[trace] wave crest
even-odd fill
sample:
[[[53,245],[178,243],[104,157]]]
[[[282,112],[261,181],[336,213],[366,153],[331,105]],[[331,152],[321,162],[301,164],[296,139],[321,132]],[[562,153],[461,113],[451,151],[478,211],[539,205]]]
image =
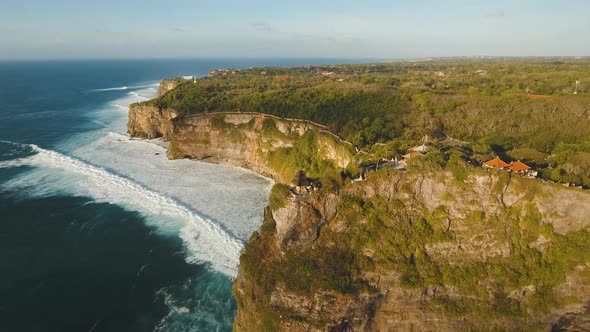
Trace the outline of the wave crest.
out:
[[[181,203],[143,186],[125,177],[113,173],[103,168],[95,166],[75,158],[67,156],[58,152],[41,148],[33,144],[21,146],[28,146],[36,153],[28,157],[4,161],[0,161],[0,168],[27,166],[55,169],[82,175],[82,179],[75,185],[89,187],[85,193],[99,201],[107,201],[125,205],[129,205],[147,215],[156,217],[156,225],[164,229],[171,226],[157,216],[166,216],[185,221],[182,225],[179,233],[184,242],[189,254],[186,259],[188,263],[201,262],[211,262],[213,268],[230,276],[236,276],[242,242],[228,233],[219,225],[210,219],[193,211]],[[39,193],[45,192],[36,188],[39,182],[34,178],[32,181],[25,181]],[[2,186],[23,187],[22,179],[16,183],[10,181]],[[17,145],[22,145],[17,143],[11,143]]]
[[[99,92],[118,91],[123,91],[127,90],[138,89],[151,88],[159,86],[158,82],[155,84],[146,85],[130,86],[112,87],[108,88],[94,89],[88,91],[93,92]]]
[[[130,88],[126,86],[122,86],[123,87],[102,88],[104,89],[93,89],[89,91],[93,92],[97,92],[114,91],[122,91],[127,90]]]

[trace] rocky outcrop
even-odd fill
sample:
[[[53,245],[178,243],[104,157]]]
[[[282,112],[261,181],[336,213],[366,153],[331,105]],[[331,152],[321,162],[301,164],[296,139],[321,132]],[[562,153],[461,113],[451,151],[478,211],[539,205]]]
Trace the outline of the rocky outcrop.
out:
[[[310,296],[303,296],[292,293],[279,286],[272,292],[269,305],[277,310],[285,310],[290,311],[291,315],[295,317],[300,317],[301,321],[285,319],[280,325],[280,330],[289,331],[322,331],[326,330],[335,331],[367,330],[371,329],[375,309],[376,295],[363,294],[356,296],[345,296],[328,292],[318,292]]]
[[[338,166],[344,168],[352,161],[352,149],[339,141],[330,134],[325,132],[325,127],[305,121],[283,119],[263,114],[239,113],[211,113],[186,117],[174,123],[174,133],[170,138],[170,147],[167,155],[172,159],[181,158],[189,158],[230,164],[250,169],[264,175],[272,177],[281,182],[289,182],[293,174],[293,170],[284,170],[271,163],[271,154],[282,148],[290,148],[309,131],[315,133],[320,155],[333,162]]]
[[[491,309],[489,318],[480,314],[478,308],[495,299],[486,296],[476,299],[471,288],[462,288],[440,277],[435,284],[413,287],[405,285],[401,271],[379,261],[378,252],[391,245],[386,242],[371,245],[356,241],[358,229],[373,228],[367,220],[382,212],[385,225],[375,232],[395,232],[397,223],[411,223],[427,219],[433,232],[450,235],[423,240],[421,253],[417,250],[411,255],[426,255],[438,266],[474,266],[488,262],[492,267],[498,259],[513,259],[515,241],[544,254],[558,238],[590,227],[590,192],[566,188],[503,173],[474,170],[466,181],[459,182],[448,172],[399,174],[395,172],[370,174],[368,181],[348,185],[338,194],[321,194],[293,195],[285,206],[267,213],[273,227],[263,227],[259,236],[252,239],[253,247],[263,247],[268,255],[255,261],[259,270],[272,271],[293,264],[293,255],[309,256],[321,263],[322,251],[327,255],[334,248],[353,246],[355,251],[376,265],[363,271],[360,277],[369,282],[372,290],[349,294],[320,288],[308,294],[281,276],[265,289],[255,287],[270,282],[252,277],[248,259],[243,261],[234,288],[239,310],[234,326],[237,331],[267,330],[288,331],[445,331],[490,329],[509,330],[524,330],[534,327],[552,327],[582,328],[588,324],[590,299],[589,260],[553,276],[564,280],[553,285],[554,308],[537,311],[532,310],[519,314],[499,314]],[[534,284],[534,276],[531,283],[505,290],[507,300],[525,304],[545,287],[545,283]],[[356,217],[350,211],[354,199],[363,199],[370,208]],[[484,293],[497,294],[493,281],[483,279],[480,283]],[[379,234],[370,232],[365,235],[378,241],[387,240]],[[469,303],[469,307],[452,307],[447,303]],[[317,268],[317,278],[321,280],[321,268]],[[400,259],[390,255],[384,261]]]
[[[133,137],[138,137],[152,139],[162,137],[167,140],[172,134],[174,130],[173,120],[178,117],[178,113],[174,110],[170,109],[159,109],[159,107],[142,104],[132,104],[130,107],[128,119],[128,133]]]
[[[188,158],[229,164],[250,169],[264,175],[272,177],[281,182],[288,182],[295,171],[271,165],[270,155],[280,149],[291,147],[308,132],[314,132],[314,141],[318,147],[317,153],[324,159],[333,162],[336,167],[345,168],[350,164],[353,158],[353,147],[325,129],[326,127],[307,121],[281,118],[258,113],[211,113],[180,117],[174,109],[163,109],[143,103],[130,105],[128,131],[132,137],[151,138],[161,137],[170,142],[167,156],[172,159]]]
[[[178,86],[181,82],[181,80],[179,79],[164,79],[160,81],[159,87],[157,93],[157,97],[160,97],[167,93],[167,92],[172,90]]]
[[[297,195],[284,207],[272,212],[272,216],[276,226],[276,238],[277,244],[282,250],[294,247],[306,247],[316,240],[319,235],[321,227],[333,219],[336,215],[337,209],[340,199],[338,195],[330,193],[320,199],[314,198],[316,196],[310,195]]]
[[[375,306],[380,295],[375,293],[345,294],[327,290],[315,292],[311,294],[300,294],[289,289],[280,282],[269,291],[262,288],[241,268],[234,285],[234,291],[239,307],[238,316],[234,323],[234,330],[239,331],[326,331],[370,330],[375,311]],[[269,240],[269,256],[280,261],[287,250],[299,252],[309,250],[319,238],[321,229],[331,222],[336,216],[337,208],[340,203],[339,195],[332,193],[321,194],[317,193],[292,196],[285,206],[274,211],[267,209],[265,223],[272,223],[275,229]],[[289,313],[284,315],[279,313]]]

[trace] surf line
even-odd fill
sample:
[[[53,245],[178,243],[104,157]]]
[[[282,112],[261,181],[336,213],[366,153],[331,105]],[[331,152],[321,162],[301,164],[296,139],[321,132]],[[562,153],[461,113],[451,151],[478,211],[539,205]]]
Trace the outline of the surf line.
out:
[[[21,147],[30,148],[35,154],[25,157],[0,162],[0,168],[5,168],[26,166],[56,168],[88,176],[98,181],[108,181],[110,186],[123,190],[130,191],[132,195],[140,195],[149,201],[148,212],[162,213],[175,210],[174,214],[185,218],[195,225],[200,224],[206,228],[199,231],[204,231],[209,234],[202,234],[198,237],[206,236],[208,240],[203,239],[209,245],[213,247],[208,250],[218,251],[214,248],[219,248],[220,252],[216,254],[209,253],[205,256],[209,257],[214,268],[229,275],[235,275],[240,251],[244,243],[230,234],[219,225],[205,216],[200,215],[177,201],[145,187],[125,177],[112,173],[105,169],[55,151],[41,148],[33,144],[24,144],[5,141],[0,142],[6,143]],[[199,252],[204,253],[204,248],[194,248]],[[187,243],[190,249],[195,244]],[[161,210],[153,211],[159,207],[165,208]],[[191,258],[192,261],[198,261],[202,259],[198,259]],[[214,257],[221,258],[218,262]]]
[[[123,91],[132,89],[136,89],[151,88],[159,86],[159,84],[153,84],[149,85],[129,86],[113,87],[109,88],[93,89],[87,91],[93,92],[97,92],[116,91]]]

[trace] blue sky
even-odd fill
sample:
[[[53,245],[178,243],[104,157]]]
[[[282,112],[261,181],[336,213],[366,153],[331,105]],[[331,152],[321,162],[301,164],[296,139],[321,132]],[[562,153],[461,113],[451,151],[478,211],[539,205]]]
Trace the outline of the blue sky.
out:
[[[291,57],[394,58],[473,55],[590,55],[590,1],[504,0],[493,1],[463,0],[381,1],[361,0],[237,1],[168,0],[144,1],[1,0],[0,5],[0,59],[118,58],[203,57]]]

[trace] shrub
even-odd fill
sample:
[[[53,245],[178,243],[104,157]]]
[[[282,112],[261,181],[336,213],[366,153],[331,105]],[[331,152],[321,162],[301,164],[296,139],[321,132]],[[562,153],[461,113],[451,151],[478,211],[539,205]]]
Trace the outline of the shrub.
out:
[[[287,185],[279,183],[275,183],[272,188],[269,197],[269,204],[272,211],[275,211],[286,206],[287,201],[290,195],[289,192],[289,188]]]

